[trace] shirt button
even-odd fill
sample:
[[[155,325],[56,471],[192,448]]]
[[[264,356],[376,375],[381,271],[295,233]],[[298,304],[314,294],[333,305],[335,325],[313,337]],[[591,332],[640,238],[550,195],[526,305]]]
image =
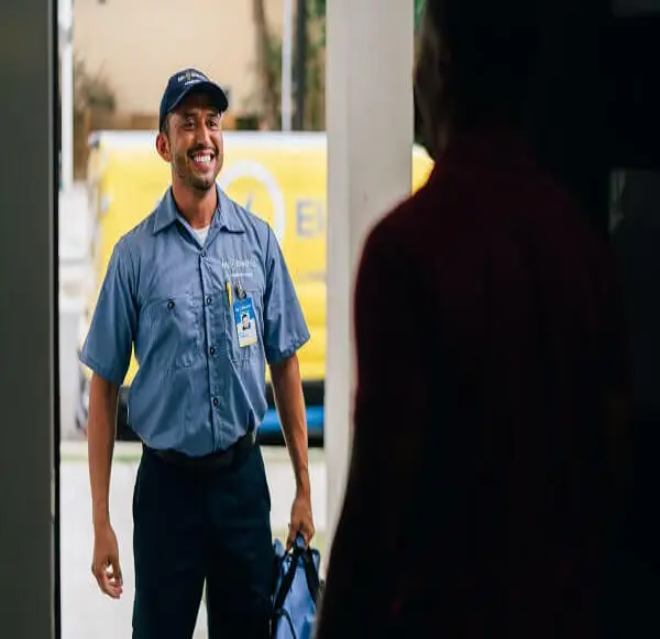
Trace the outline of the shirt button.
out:
[[[175,302],[171,299],[169,299],[167,305],[168,309],[173,309],[175,305]]]
[[[206,250],[203,250],[201,253],[201,257],[204,258],[206,258],[207,254]]]
[[[215,347],[213,346],[211,346],[209,350],[210,354],[213,356],[215,355],[216,351]]]
[[[206,301],[207,305],[211,305],[212,301],[212,297],[210,296],[209,295],[206,299]]]
[[[219,401],[217,397],[214,397],[212,401],[213,405],[217,407],[219,405]]]

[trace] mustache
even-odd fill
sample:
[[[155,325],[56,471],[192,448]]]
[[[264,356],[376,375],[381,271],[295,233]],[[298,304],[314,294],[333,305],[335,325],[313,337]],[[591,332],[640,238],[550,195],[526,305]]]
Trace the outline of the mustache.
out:
[[[218,155],[218,151],[217,147],[213,146],[207,146],[199,145],[188,151],[187,155],[190,156],[200,152],[210,152],[214,154],[214,155]]]

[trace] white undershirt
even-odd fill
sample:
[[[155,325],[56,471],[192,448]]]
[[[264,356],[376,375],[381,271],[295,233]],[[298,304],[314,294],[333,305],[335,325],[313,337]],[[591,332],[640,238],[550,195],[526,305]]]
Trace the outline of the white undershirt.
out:
[[[207,238],[210,226],[205,226],[207,227],[196,229],[192,229],[195,233],[201,245],[204,246],[206,239]]]

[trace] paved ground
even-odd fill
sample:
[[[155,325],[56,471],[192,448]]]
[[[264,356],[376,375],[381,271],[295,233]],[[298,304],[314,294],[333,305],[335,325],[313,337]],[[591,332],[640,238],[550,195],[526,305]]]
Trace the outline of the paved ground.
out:
[[[100,594],[90,571],[92,548],[91,507],[85,443],[63,442],[61,472],[61,552],[62,634],[65,639],[122,639],[131,637],[131,617],[134,577],[132,567],[131,541],[132,537],[131,503],[134,480],[139,458],[139,448],[131,444],[118,444],[112,473],[111,496],[111,514],[115,530],[118,536],[125,588],[121,601],[114,601]],[[284,449],[268,448],[264,452],[272,500],[272,524],[274,533],[280,535],[286,529],[294,485],[290,463]],[[313,505],[316,526],[319,531],[316,545],[324,552],[326,485],[325,463],[322,451],[310,451],[310,462]],[[194,639],[207,638],[205,612],[202,606]]]

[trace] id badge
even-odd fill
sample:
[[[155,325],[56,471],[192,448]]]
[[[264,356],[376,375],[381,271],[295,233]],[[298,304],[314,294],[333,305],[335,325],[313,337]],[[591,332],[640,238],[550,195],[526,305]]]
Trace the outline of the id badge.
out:
[[[253,303],[251,297],[246,297],[236,301],[233,305],[234,319],[240,348],[244,348],[257,342],[257,333]]]

